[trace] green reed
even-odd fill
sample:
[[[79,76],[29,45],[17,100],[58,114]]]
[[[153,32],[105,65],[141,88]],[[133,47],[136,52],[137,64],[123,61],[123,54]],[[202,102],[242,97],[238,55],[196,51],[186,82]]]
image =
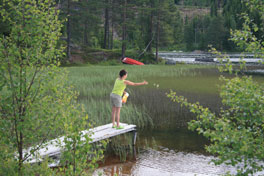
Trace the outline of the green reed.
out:
[[[121,65],[123,66],[98,66],[76,67],[71,67],[67,68],[69,71],[69,82],[79,93],[78,101],[85,106],[87,112],[91,121],[93,121],[96,126],[105,124],[111,122],[111,107],[109,99],[109,96],[112,90],[115,79],[118,77],[118,74],[121,69],[126,69],[128,72],[128,77],[127,79],[135,82],[142,81],[148,78],[153,77],[151,78],[160,77],[158,78],[167,77],[176,77],[189,76],[193,77],[197,74],[194,68],[204,68],[205,66],[190,65],[170,66],[151,65],[139,66]],[[145,106],[143,105],[134,104],[128,100],[128,103],[124,105],[121,111],[121,122],[132,123],[138,126],[138,128],[151,127],[153,126],[153,122],[151,117],[148,114]],[[131,93],[131,98],[133,95],[138,88],[134,87],[128,87],[128,92]],[[146,88],[154,86],[150,83]]]
[[[132,87],[128,86],[126,91],[130,92],[130,96],[127,103],[122,108],[120,116],[120,121],[124,123],[133,124],[137,125],[137,129],[160,127],[162,121],[167,122],[171,120],[164,116],[163,109],[168,107],[173,109],[173,106],[167,106],[164,103],[167,99],[164,91],[158,90],[153,84],[162,82],[158,80],[170,78],[194,77],[198,74],[201,74],[196,69],[208,67],[209,66],[185,65],[176,65],[172,66],[164,65],[153,65],[137,66],[124,65],[120,66],[98,66],[76,67],[68,67],[69,75],[69,84],[71,84],[79,94],[78,98],[78,102],[84,105],[85,110],[89,116],[89,120],[94,126],[98,126],[111,123],[111,112],[112,108],[110,104],[110,96],[115,80],[118,76],[120,70],[125,68],[128,72],[128,76],[127,79],[135,82],[139,82],[145,80],[150,81],[148,86]],[[112,139],[109,146],[114,153],[120,156],[120,160],[125,160],[129,154],[131,154],[133,150],[131,150],[132,145],[131,134],[125,134],[127,135],[118,136]],[[174,113],[175,109],[170,112]]]

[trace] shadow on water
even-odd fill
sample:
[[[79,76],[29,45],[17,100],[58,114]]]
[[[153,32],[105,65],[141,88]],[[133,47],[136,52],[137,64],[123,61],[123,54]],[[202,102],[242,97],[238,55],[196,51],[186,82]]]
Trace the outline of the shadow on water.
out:
[[[182,129],[178,129],[162,130],[143,131],[139,132],[139,137],[137,143],[137,147],[140,149],[146,149],[150,148],[154,149],[158,151],[166,151],[183,152],[192,153],[203,154],[207,155],[208,154],[202,146],[206,145],[204,144],[209,144],[207,140],[202,136],[196,133],[183,128]]]

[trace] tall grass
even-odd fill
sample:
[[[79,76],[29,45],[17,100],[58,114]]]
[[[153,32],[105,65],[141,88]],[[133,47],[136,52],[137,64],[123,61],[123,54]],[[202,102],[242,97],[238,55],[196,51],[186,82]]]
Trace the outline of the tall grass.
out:
[[[110,96],[115,80],[118,76],[120,70],[125,68],[128,72],[128,80],[135,82],[146,80],[149,81],[149,85],[138,87],[127,87],[127,90],[130,94],[128,101],[122,108],[120,116],[120,121],[125,123],[137,125],[137,129],[147,129],[155,127],[158,128],[163,126],[167,127],[176,122],[186,121],[190,119],[189,117],[181,116],[176,117],[169,115],[176,112],[177,115],[182,112],[179,107],[175,109],[175,106],[166,98],[165,93],[168,87],[173,86],[173,82],[169,81],[163,85],[162,84],[158,90],[154,85],[154,83],[158,84],[167,79],[170,80],[186,77],[192,78],[202,73],[198,69],[207,67],[209,66],[181,65],[172,66],[162,65],[155,65],[135,66],[123,65],[121,66],[98,66],[76,67],[68,67],[69,73],[69,82],[79,93],[78,102],[84,105],[86,111],[89,117],[90,122],[96,126],[105,125],[103,124],[111,123],[111,113]],[[131,150],[132,145],[131,134],[119,136],[112,139],[109,147],[115,154],[119,155],[121,160],[126,160],[127,154],[131,154],[133,150]]]
[[[115,79],[117,78],[120,70],[125,68],[128,72],[128,78],[126,79],[136,82],[142,81],[148,78],[152,78],[159,77],[159,78],[166,77],[166,78],[171,77],[195,76],[198,72],[193,69],[198,68],[204,68],[205,66],[188,65],[164,66],[151,65],[139,66],[121,65],[123,66],[98,66],[76,67],[71,67],[67,68],[69,71],[69,84],[73,85],[79,93],[78,101],[85,106],[85,108],[89,116],[89,118],[96,126],[105,124],[111,122],[111,107],[109,97],[113,87]],[[139,104],[134,104],[128,100],[128,103],[124,105],[121,111],[120,118],[120,122],[131,123],[136,124],[138,128],[151,127],[153,126],[153,121],[147,112],[146,106]],[[139,88],[133,88],[128,86],[127,90],[131,93],[132,98]],[[152,82],[145,88],[153,88]]]
[[[110,96],[115,80],[118,76],[119,71],[125,68],[128,72],[127,79],[136,82],[146,80],[150,85],[137,87],[127,87],[127,90],[130,94],[128,101],[122,108],[120,116],[120,121],[126,123],[137,125],[137,129],[145,129],[154,128],[158,130],[171,129],[186,127],[188,121],[197,118],[189,110],[175,103],[173,103],[166,97],[166,93],[172,88],[178,95],[182,95],[188,99],[188,101],[193,102],[199,101],[200,103],[214,112],[219,112],[222,105],[221,100],[219,96],[217,84],[221,84],[218,79],[219,75],[217,69],[212,66],[194,65],[175,65],[171,66],[165,65],[153,65],[137,66],[124,65],[120,66],[106,66],[66,67],[69,71],[69,82],[79,93],[78,99],[79,103],[83,104],[91,122],[96,126],[103,125],[111,122],[111,113]],[[113,154],[119,155],[121,160],[125,160],[128,154],[132,154],[132,134],[127,134],[112,138],[109,147]],[[150,134],[150,140],[140,140],[140,146],[157,146],[154,140]],[[263,76],[258,80],[264,82]]]

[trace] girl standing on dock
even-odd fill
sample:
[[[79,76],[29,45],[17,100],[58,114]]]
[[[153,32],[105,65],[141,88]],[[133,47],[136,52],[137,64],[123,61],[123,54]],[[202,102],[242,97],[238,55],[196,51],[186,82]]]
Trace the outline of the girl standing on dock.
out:
[[[110,95],[110,99],[112,106],[112,118],[113,128],[119,129],[123,129],[123,127],[119,125],[120,117],[120,110],[122,106],[122,95],[127,92],[124,91],[127,85],[134,86],[145,85],[149,83],[145,81],[138,83],[136,83],[126,80],[127,76],[127,71],[124,70],[124,69],[119,72],[119,78],[117,78],[115,82],[114,87],[111,94]],[[117,117],[117,122],[115,126],[115,123],[115,117]]]

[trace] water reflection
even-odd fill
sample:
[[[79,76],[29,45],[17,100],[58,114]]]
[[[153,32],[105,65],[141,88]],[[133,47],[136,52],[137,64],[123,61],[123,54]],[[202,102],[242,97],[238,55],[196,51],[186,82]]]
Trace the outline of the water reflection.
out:
[[[208,156],[201,154],[182,152],[176,152],[167,148],[164,148],[160,150],[150,149],[142,150],[138,155],[136,161],[129,161],[108,165],[107,164],[103,165],[93,173],[93,176],[101,175],[104,176],[129,176],[127,175],[136,176],[195,176],[210,176],[223,175],[228,172],[231,174],[236,174],[236,170],[234,167],[225,165],[224,164],[217,166],[210,162],[211,160],[216,158],[212,156]],[[264,172],[260,172],[256,174],[253,174],[257,176],[264,174]],[[112,158],[107,158],[110,160]]]
[[[199,176],[208,175],[222,175],[229,171],[231,173],[235,174],[235,168],[228,166],[224,165],[216,166],[209,161],[214,158],[211,156],[206,156],[201,154],[197,154],[181,152],[176,152],[167,149],[159,150],[148,149],[141,152],[138,156],[136,162],[127,161],[123,163],[119,163],[114,165],[105,165],[96,170],[93,175],[116,176],[134,175],[135,176],[147,175],[156,176],[169,176],[173,175],[182,176],[201,175]]]
[[[95,176],[99,175],[110,176],[118,176],[131,175],[131,174],[133,170],[134,165],[136,164],[136,160],[132,159],[128,159],[128,160],[124,162],[120,162],[119,157],[113,156],[107,156],[104,164],[101,164],[100,168],[96,170],[93,174]]]
[[[210,160],[209,158],[204,160],[208,155],[205,151],[203,146],[209,142],[203,137],[197,134],[186,129],[174,129],[176,130],[143,131],[139,132],[137,140],[137,154],[136,158],[131,157],[125,162],[120,162],[119,157],[111,155],[108,155],[105,160],[105,162],[93,175],[105,175],[109,176],[124,175],[172,175],[187,174],[186,170],[188,170],[191,166],[191,159],[196,162],[198,159],[198,163],[204,163],[204,164]],[[188,173],[197,173],[195,171],[196,167],[192,167],[192,170],[188,171]],[[201,165],[200,164],[201,168],[206,166]],[[207,172],[204,170],[200,172]]]

